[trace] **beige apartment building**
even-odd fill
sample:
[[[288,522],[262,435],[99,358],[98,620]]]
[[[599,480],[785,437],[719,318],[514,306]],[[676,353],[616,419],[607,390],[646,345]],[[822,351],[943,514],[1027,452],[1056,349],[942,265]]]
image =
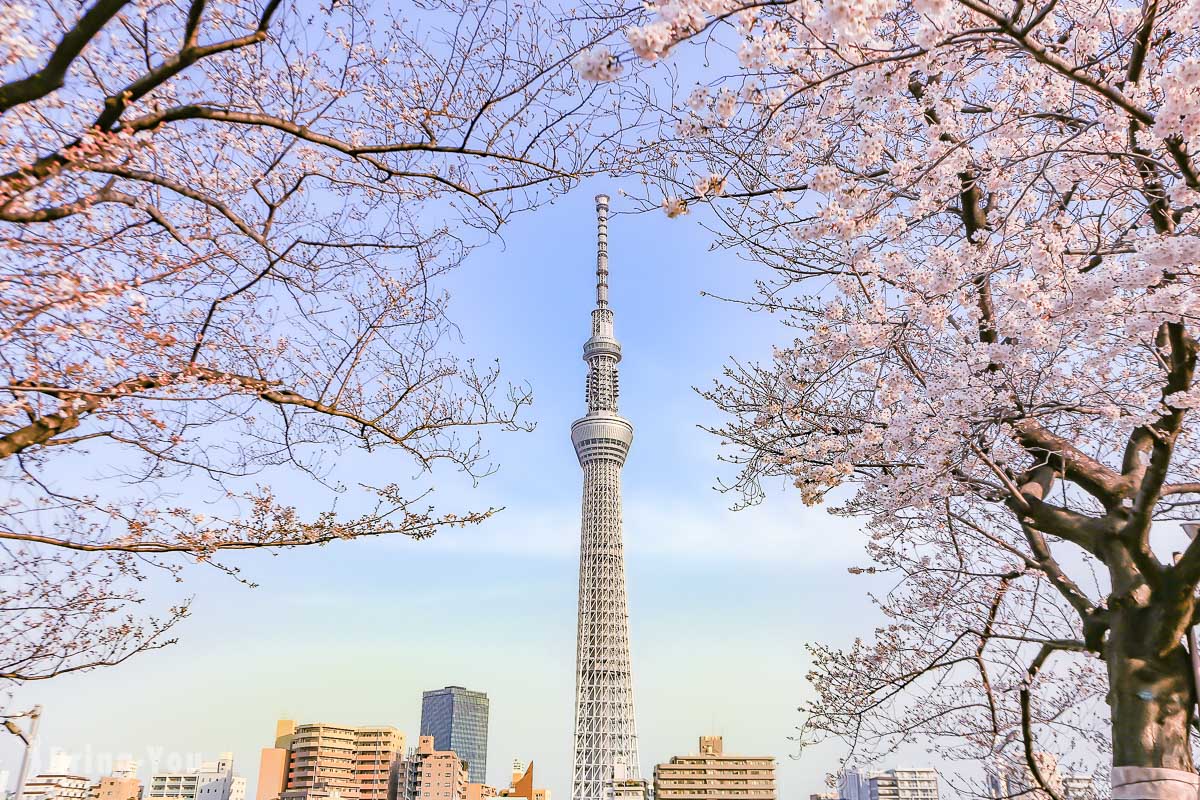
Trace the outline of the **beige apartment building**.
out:
[[[297,725],[293,720],[281,720],[277,722],[275,747],[262,750],[256,800],[328,800],[335,797],[344,800],[394,800],[396,782],[405,747],[405,735],[391,726],[369,726],[361,727],[316,723]]]
[[[466,800],[468,784],[468,767],[465,761],[450,750],[440,751],[434,749],[434,736],[419,736],[417,749],[409,754],[405,761],[397,800]]]
[[[657,765],[654,771],[654,797],[658,800],[777,800],[775,757],[768,756],[749,756],[724,754],[722,736],[705,736],[699,739],[699,754],[672,757],[670,762]]]
[[[388,726],[356,727],[355,748],[355,771],[360,790],[360,800],[395,800],[395,792],[406,744],[405,735],[395,728]]]
[[[101,777],[98,783],[93,786],[91,792],[91,800],[141,800],[142,794],[142,785],[140,780],[135,777],[110,775]]]
[[[128,760],[122,760],[115,763],[110,775],[101,777],[98,782],[92,785],[89,795],[89,800],[142,800],[142,783],[137,777],[138,762]]]

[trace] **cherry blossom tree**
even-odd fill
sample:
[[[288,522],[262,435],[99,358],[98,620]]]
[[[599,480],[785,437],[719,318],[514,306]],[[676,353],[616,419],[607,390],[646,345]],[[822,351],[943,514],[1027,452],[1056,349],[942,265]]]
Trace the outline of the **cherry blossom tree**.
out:
[[[169,643],[188,605],[146,613],[143,580],[199,561],[246,581],[225,555],[237,550],[290,548],[386,534],[423,538],[442,527],[478,522],[492,511],[437,511],[427,497],[432,469],[443,462],[477,478],[491,469],[479,436],[482,428],[522,429],[528,390],[461,356],[440,279],[511,215],[553,197],[591,168],[606,137],[587,129],[607,90],[578,80],[568,64],[578,50],[612,33],[619,19],[566,22],[536,4],[430,2],[393,15],[385,4],[267,0],[29,0],[0,7],[0,457],[7,487],[0,502],[0,683],[11,685],[105,665]],[[423,482],[346,488],[330,474],[337,454],[351,448],[399,453]],[[315,489],[301,504],[270,489],[282,469],[304,477]]]
[[[1200,4],[1192,0],[766,0],[661,0],[623,37],[581,54],[575,67],[589,79],[646,87],[646,103],[661,95],[652,65],[663,61],[673,88],[660,129],[624,165],[647,176],[640,202],[679,217],[702,205],[720,244],[770,268],[746,304],[782,318],[790,333],[765,363],[733,363],[708,396],[728,417],[718,431],[739,471],[730,488],[755,503],[774,481],[792,483],[807,503],[836,502],[834,512],[865,517],[873,572],[896,577],[879,602],[888,624],[848,649],[815,647],[806,731],[846,739],[860,761],[922,739],[959,758],[1018,761],[1036,780],[1037,791],[1060,795],[1037,754],[1076,747],[1111,748],[1114,798],[1195,797],[1197,778],[1189,739],[1197,692],[1183,636],[1197,618],[1200,542],[1187,543],[1175,524],[1200,518],[1195,375],[1200,304]],[[696,87],[680,87],[678,75],[700,76]]]

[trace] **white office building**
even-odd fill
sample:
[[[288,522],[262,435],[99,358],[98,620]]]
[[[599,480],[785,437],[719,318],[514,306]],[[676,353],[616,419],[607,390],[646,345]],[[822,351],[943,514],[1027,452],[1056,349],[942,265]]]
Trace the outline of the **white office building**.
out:
[[[936,770],[925,768],[900,768],[883,771],[862,771],[852,768],[844,772],[839,781],[839,796],[845,800],[938,800],[938,776]]]
[[[869,800],[869,787],[867,786],[865,773],[853,768],[847,768],[841,774],[838,781],[838,796],[844,800]]]
[[[147,800],[245,800],[246,782],[244,778],[233,774],[233,753],[223,753],[217,761],[203,762],[198,771],[187,773],[165,773],[152,775]]]

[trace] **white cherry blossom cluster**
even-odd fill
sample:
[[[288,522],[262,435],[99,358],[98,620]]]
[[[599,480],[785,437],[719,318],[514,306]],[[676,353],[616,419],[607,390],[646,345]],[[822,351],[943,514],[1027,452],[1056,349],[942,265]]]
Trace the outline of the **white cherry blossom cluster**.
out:
[[[711,14],[724,13],[735,10],[740,4],[736,0],[666,0],[647,6],[655,15],[655,19],[644,25],[630,27],[626,32],[627,41],[637,56],[648,61],[657,60],[665,56],[673,45],[703,30]]]
[[[1177,63],[1170,72],[1163,76],[1160,84],[1164,99],[1153,130],[1157,136],[1164,139],[1176,135],[1193,151],[1200,148],[1200,57],[1192,56]]]
[[[27,4],[16,0],[7,0],[0,8],[0,68],[20,63],[39,54],[38,44],[29,24],[37,17],[34,9]]]
[[[598,46],[583,51],[574,58],[572,65],[582,78],[596,82],[604,82],[613,80],[620,76],[623,70],[619,60],[608,47]]]

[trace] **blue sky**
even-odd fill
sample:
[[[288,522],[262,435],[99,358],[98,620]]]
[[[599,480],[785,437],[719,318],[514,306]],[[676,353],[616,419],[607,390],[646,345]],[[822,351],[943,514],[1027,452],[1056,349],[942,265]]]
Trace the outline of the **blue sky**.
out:
[[[584,412],[582,347],[593,300],[595,223],[592,197],[598,190],[612,193],[614,212],[624,208],[615,183],[593,181],[551,206],[518,218],[452,278],[452,315],[462,328],[466,349],[482,358],[499,357],[507,377],[533,385],[535,432],[489,435],[487,442],[501,469],[475,489],[455,475],[441,476],[437,498],[446,508],[505,506],[504,512],[475,529],[449,531],[423,543],[396,539],[346,543],[273,557],[255,553],[236,562],[261,586],[251,590],[211,571],[192,570],[185,584],[157,589],[158,600],[197,597],[179,644],[116,668],[26,687],[14,704],[44,704],[42,755],[57,747],[78,754],[77,771],[94,772],[107,759],[127,754],[142,760],[142,777],[174,760],[232,750],[253,791],[260,747],[271,745],[275,718],[397,726],[416,740],[421,690],[454,683],[490,693],[489,779],[505,786],[512,758],[535,759],[538,778],[560,800],[569,799],[580,474],[569,440],[569,424]],[[824,773],[836,768],[837,748],[826,744],[793,759],[797,706],[807,697],[805,641],[847,642],[873,627],[866,579],[848,577],[846,567],[861,561],[861,537],[854,524],[802,506],[794,493],[775,491],[764,506],[736,513],[712,486],[726,469],[716,461],[719,442],[696,426],[717,416],[691,388],[708,384],[729,356],[764,357],[786,332],[775,319],[699,296],[702,289],[745,296],[757,272],[730,253],[709,253],[707,234],[690,218],[671,220],[656,214],[614,216],[610,225],[611,299],[623,348],[621,412],[635,425],[635,440],[623,479],[635,692],[643,774],[674,754],[693,752],[700,734],[724,734],[727,751],[778,756],[782,799],[797,800],[821,789]],[[406,481],[413,469],[397,452],[345,456],[335,467],[339,478]],[[16,770],[16,742],[0,739],[0,769]],[[290,487],[286,479],[275,483],[282,497]]]

